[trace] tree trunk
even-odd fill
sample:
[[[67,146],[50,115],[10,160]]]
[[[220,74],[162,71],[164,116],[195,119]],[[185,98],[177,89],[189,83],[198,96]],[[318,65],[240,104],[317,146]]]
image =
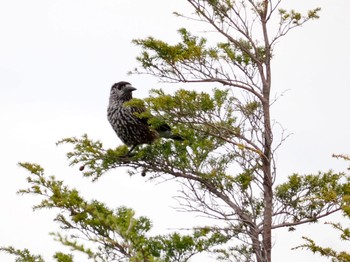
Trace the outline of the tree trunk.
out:
[[[264,176],[263,180],[264,198],[264,211],[263,234],[263,242],[265,258],[265,262],[271,262],[272,241],[271,240],[272,216],[273,210],[273,191],[272,189],[273,183],[271,167],[272,151],[272,144],[273,138],[271,126],[270,109],[271,74],[271,48],[269,39],[268,35],[267,24],[267,17],[269,2],[268,0],[264,0],[264,9],[261,16],[263,36],[264,36],[265,52],[265,72],[261,73],[263,85],[263,96],[264,100],[263,103],[264,125],[264,129],[263,133],[264,137],[264,153],[262,161],[263,165],[263,170]]]

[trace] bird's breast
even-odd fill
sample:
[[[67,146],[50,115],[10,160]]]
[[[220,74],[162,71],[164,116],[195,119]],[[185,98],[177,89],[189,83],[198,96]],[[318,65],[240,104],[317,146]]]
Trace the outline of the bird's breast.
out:
[[[148,143],[152,143],[157,137],[157,132],[150,130],[148,125],[141,121],[133,112],[130,107],[126,107],[122,105],[116,105],[108,107],[108,119],[114,130],[118,136],[125,144],[129,146]]]

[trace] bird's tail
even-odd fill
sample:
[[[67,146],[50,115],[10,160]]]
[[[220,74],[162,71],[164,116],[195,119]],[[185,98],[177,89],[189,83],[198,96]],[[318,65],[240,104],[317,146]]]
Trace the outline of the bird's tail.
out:
[[[184,141],[184,138],[179,135],[173,134],[171,129],[170,126],[165,123],[161,125],[155,130],[159,133],[160,137],[167,138],[167,139],[171,139],[179,141]]]
[[[170,131],[172,130],[168,130],[166,131],[158,131],[159,135],[164,138],[168,139],[172,139],[178,141],[184,141],[185,139],[179,135],[174,134]]]
[[[173,134],[170,138],[177,141],[184,141],[185,139],[179,135],[175,135]]]

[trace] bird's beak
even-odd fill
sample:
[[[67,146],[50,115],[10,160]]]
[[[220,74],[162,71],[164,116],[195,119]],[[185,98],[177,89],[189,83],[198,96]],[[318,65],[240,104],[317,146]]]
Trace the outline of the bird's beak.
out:
[[[131,86],[126,86],[125,90],[131,92],[137,90],[135,87]]]

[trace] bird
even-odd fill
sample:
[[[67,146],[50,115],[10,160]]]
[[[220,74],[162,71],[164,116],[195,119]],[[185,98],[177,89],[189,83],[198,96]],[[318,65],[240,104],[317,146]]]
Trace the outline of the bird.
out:
[[[107,118],[113,129],[124,144],[131,147],[127,155],[129,155],[134,148],[142,144],[151,144],[160,137],[173,139],[174,140],[181,141],[185,140],[181,136],[173,134],[169,125],[165,123],[154,129],[148,124],[148,118],[141,118],[136,115],[147,110],[143,107],[138,107],[130,105],[126,106],[125,102],[132,100],[132,91],[138,90],[128,82],[124,81],[121,81],[112,85],[110,92],[109,102],[107,110]]]

